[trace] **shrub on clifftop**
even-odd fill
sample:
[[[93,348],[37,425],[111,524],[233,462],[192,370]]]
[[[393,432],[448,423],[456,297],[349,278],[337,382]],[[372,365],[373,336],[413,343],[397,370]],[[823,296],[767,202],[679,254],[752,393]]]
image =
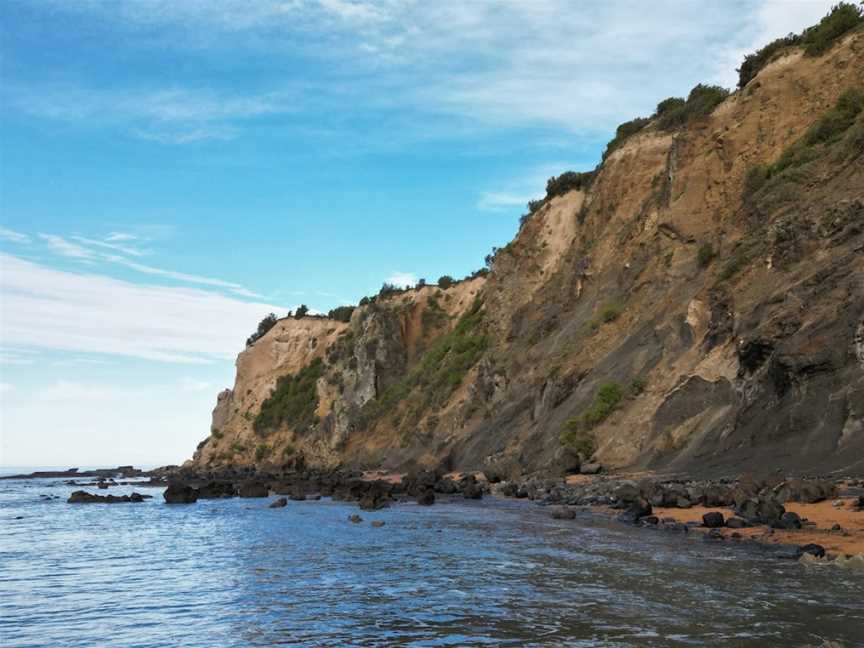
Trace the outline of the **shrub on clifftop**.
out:
[[[278,319],[274,313],[271,313],[259,322],[256,332],[249,337],[246,342],[246,346],[249,346],[265,335],[277,323]]]

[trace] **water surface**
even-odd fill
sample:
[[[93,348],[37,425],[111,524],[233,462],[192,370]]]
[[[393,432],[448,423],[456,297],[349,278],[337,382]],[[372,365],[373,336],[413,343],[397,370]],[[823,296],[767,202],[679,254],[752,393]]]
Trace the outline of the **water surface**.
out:
[[[807,569],[731,543],[718,544],[659,531],[637,530],[598,520],[556,521],[534,504],[490,500],[452,502],[427,508],[405,503],[376,513],[361,512],[354,505],[327,501],[291,503],[283,509],[266,509],[269,500],[243,499],[201,501],[189,506],[165,506],[159,489],[137,488],[156,497],[143,504],[67,504],[65,500],[74,488],[54,480],[0,481],[0,644],[6,648],[30,646],[193,647],[254,646],[801,646],[836,639],[848,646],[864,646],[864,576],[832,569]],[[119,487],[97,493],[129,494],[133,487]],[[347,515],[360,512],[364,523],[350,524]],[[372,528],[371,520],[384,520],[384,528]],[[59,495],[61,499],[45,501],[39,495]]]

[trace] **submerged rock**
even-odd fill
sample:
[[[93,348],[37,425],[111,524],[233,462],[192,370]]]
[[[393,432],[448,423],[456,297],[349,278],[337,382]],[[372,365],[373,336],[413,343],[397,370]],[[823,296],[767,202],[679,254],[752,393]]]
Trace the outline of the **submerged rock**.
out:
[[[103,496],[92,494],[80,490],[72,493],[66,503],[139,503],[144,501],[144,499],[152,498],[152,496],[135,493],[128,495],[119,496],[111,495]]]
[[[363,518],[359,515],[355,514],[353,514],[348,517],[349,522],[356,524],[362,522]]]
[[[286,507],[288,499],[284,497],[280,497],[274,501],[270,504],[269,504],[268,508],[277,508]]]
[[[639,498],[634,502],[624,511],[617,516],[618,521],[630,524],[635,524],[642,518],[651,515],[652,511],[652,507],[646,499]]]
[[[375,520],[371,522],[371,526],[374,528],[379,528],[384,526],[385,522],[381,520]]]
[[[427,506],[433,505],[435,502],[435,495],[433,490],[429,489],[420,493],[416,499],[418,505]]]
[[[576,515],[575,510],[569,507],[565,506],[552,506],[551,509],[551,515],[553,519],[574,519]]]

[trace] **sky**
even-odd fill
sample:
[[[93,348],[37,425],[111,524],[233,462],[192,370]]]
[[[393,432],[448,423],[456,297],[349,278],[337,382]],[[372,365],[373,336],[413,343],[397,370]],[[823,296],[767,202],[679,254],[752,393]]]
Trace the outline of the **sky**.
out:
[[[736,1],[642,1],[484,0],[4,0],[0,6],[0,466],[147,465],[181,463],[207,435],[217,393],[233,383],[234,359],[261,318],[271,311],[283,315],[301,303],[321,312],[376,292],[384,281],[403,285],[448,274],[459,278],[480,267],[490,249],[510,241],[528,200],[543,195],[547,178],[567,170],[591,170],[620,122],[651,113],[660,99],[685,95],[700,81],[734,88],[742,57],[770,40],[817,22],[834,0]]]

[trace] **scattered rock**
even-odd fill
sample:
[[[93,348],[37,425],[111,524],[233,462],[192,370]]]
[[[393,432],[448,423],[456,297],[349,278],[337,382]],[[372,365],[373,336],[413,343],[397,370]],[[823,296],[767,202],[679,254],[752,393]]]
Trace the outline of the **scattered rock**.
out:
[[[653,525],[655,526],[659,524],[659,518],[654,515],[650,515],[639,518],[639,523],[645,525]]]
[[[825,557],[826,552],[825,548],[818,544],[813,543],[809,543],[799,547],[801,554],[807,553],[819,558]]]
[[[554,506],[550,508],[551,512],[552,519],[574,519],[576,514],[574,510],[567,506]]]
[[[652,514],[652,506],[644,499],[640,498],[633,502],[625,511],[618,515],[617,519],[622,522],[632,524],[638,523],[639,519]]]
[[[731,517],[726,520],[726,527],[735,529],[744,528],[748,527],[749,525],[746,521],[740,518],[736,517]]]
[[[364,520],[363,519],[360,515],[356,514],[351,514],[353,515],[349,515],[348,520],[352,523],[356,523],[354,524],[360,523]]]
[[[287,506],[288,501],[286,497],[280,497],[271,503],[268,508],[279,508]]]
[[[381,520],[375,520],[371,522],[371,526],[374,528],[379,528],[384,526],[385,522]]]
[[[802,521],[796,513],[789,511],[783,513],[779,521],[776,522],[773,526],[778,529],[795,530],[802,528]]]
[[[174,483],[169,485],[163,494],[164,501],[169,504],[186,504],[195,503],[198,498],[198,490],[186,484],[182,484]]]
[[[710,528],[719,528],[724,526],[725,522],[723,514],[719,512],[710,512],[702,515],[703,526]]]
[[[587,475],[593,475],[601,473],[602,469],[601,464],[597,463],[585,463],[580,466],[580,473]]]
[[[416,501],[418,505],[425,506],[429,506],[435,504],[435,494],[433,490],[429,489],[422,492],[417,496]]]
[[[92,494],[80,490],[72,493],[66,502],[71,503],[139,503],[153,496],[147,496],[136,493],[129,495],[118,496],[112,495],[103,496]]]

